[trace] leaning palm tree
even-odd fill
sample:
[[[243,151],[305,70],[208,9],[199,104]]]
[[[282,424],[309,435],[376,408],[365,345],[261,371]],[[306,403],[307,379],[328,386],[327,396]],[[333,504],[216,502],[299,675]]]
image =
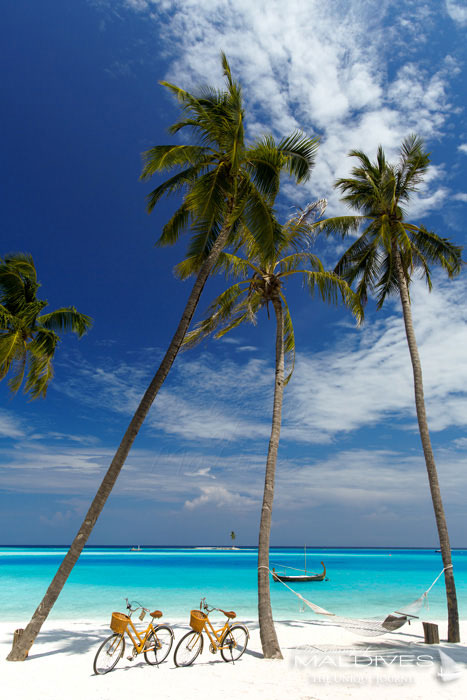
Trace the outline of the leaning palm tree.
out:
[[[186,276],[196,273],[196,279],[179,323],[165,355],[135,413],[79,530],[46,593],[23,634],[14,644],[7,660],[24,660],[39,631],[60,593],[87,540],[111,492],[139,430],[178,353],[206,282],[221,251],[238,237],[240,223],[245,221],[264,249],[272,249],[277,227],[269,206],[278,190],[281,171],[285,171],[298,182],[306,180],[313,164],[318,142],[297,132],[277,143],[269,135],[249,145],[245,142],[241,87],[232,79],[227,59],[222,54],[222,63],[227,89],[218,91],[208,87],[202,89],[195,95],[168,83],[163,83],[179,100],[183,117],[169,129],[172,134],[187,129],[195,140],[193,144],[157,146],[145,152],[142,179],[146,180],[158,172],[168,170],[175,174],[151,192],[148,199],[148,211],[152,210],[163,196],[177,194],[183,196],[182,203],[162,230],[159,245],[174,244],[183,232],[190,231],[192,235],[184,271]]]
[[[255,323],[258,310],[273,307],[276,321],[275,358],[275,374],[272,425],[266,464],[263,499],[260,521],[258,549],[258,610],[261,642],[264,658],[282,658],[272,616],[269,582],[269,548],[276,467],[281,425],[283,391],[293,372],[295,349],[293,325],[284,290],[284,284],[291,275],[301,274],[305,285],[312,294],[317,290],[324,301],[337,303],[339,299],[352,310],[360,321],[361,317],[360,302],[347,283],[334,273],[325,271],[319,259],[307,249],[310,243],[309,226],[303,216],[286,223],[276,241],[274,255],[265,251],[249,231],[243,231],[246,256],[242,258],[235,254],[221,253],[216,268],[225,270],[227,277],[241,279],[214,300],[205,319],[194,330],[187,334],[185,341],[187,345],[192,345],[216,330],[214,338],[219,338],[246,321]]]
[[[61,308],[48,313],[43,313],[49,302],[37,298],[37,292],[40,286],[32,256],[24,253],[13,253],[0,260],[0,381],[9,375],[9,389],[16,394],[24,382],[24,392],[34,399],[45,396],[53,374],[52,360],[60,338],[57,332],[72,331],[80,337],[90,328],[92,321],[88,316],[80,313],[73,307]]]
[[[407,340],[413,369],[416,411],[435,515],[444,568],[448,613],[448,639],[452,642],[460,642],[457,600],[448,532],[428,426],[425,407],[421,365],[413,326],[409,288],[414,275],[418,273],[425,278],[431,291],[432,286],[430,265],[438,264],[452,277],[460,272],[462,264],[461,256],[462,248],[416,224],[407,222],[404,208],[422,181],[430,162],[421,140],[412,134],[402,143],[397,164],[387,163],[383,149],[379,146],[376,162],[372,163],[362,151],[352,151],[349,155],[358,159],[358,165],[353,169],[351,178],[339,179],[335,185],[343,194],[343,201],[358,211],[361,215],[340,217],[320,222],[317,226],[328,233],[337,232],[343,236],[364,226],[363,232],[344,254],[334,270],[350,283],[356,283],[356,290],[364,305],[371,291],[376,295],[377,309],[381,308],[389,295],[396,294],[400,296]]]

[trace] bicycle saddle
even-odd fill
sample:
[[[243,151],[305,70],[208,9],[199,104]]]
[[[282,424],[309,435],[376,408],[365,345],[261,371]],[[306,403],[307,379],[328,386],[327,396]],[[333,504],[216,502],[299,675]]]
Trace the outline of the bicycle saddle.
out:
[[[219,609],[226,617],[232,619],[236,617],[236,613],[232,611],[225,611],[221,609]]]
[[[150,616],[154,618],[158,618],[162,617],[163,613],[161,611],[157,610],[150,612]]]

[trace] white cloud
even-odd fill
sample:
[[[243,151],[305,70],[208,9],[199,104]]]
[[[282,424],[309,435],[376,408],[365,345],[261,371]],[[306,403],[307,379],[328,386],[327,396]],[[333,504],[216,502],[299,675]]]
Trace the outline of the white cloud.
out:
[[[0,409],[0,438],[21,438],[24,434],[24,430],[19,419],[15,416]]]
[[[422,450],[411,451],[394,449],[349,449],[333,452],[324,457],[279,458],[276,475],[275,512],[305,510],[309,512],[319,506],[356,508],[355,512],[375,513],[386,507],[392,512],[416,508],[430,499]],[[167,504],[177,511],[183,507],[188,511],[222,509],[239,514],[252,510],[258,512],[263,492],[266,454],[253,454],[244,445],[232,454],[224,454],[220,445],[217,452],[209,442],[203,450],[179,450],[173,444],[170,451],[158,452],[148,449],[133,449],[114,489],[113,498],[135,498]],[[113,456],[113,451],[105,448],[92,450],[71,448],[57,456],[53,447],[41,446],[39,458],[37,445],[23,444],[19,450],[1,451],[0,479],[3,490],[21,493],[48,493],[57,495],[57,505],[53,516],[45,515],[42,522],[57,527],[85,513]],[[459,439],[451,448],[437,451],[437,465],[446,503],[463,505],[467,482],[465,440]],[[281,454],[287,455],[286,447]]]
[[[185,501],[184,507],[191,510],[202,507],[214,506],[218,508],[229,507],[237,511],[259,506],[257,500],[246,495],[242,495],[237,492],[230,491],[222,486],[207,486],[201,488],[201,495],[191,500]]]
[[[397,312],[361,330],[352,343],[349,335],[339,347],[311,356],[300,355],[292,382],[286,394],[286,402],[283,438],[321,442],[328,440],[340,432],[391,421],[393,428],[416,425],[414,405],[412,373],[401,313]],[[452,426],[467,425],[467,364],[464,359],[467,345],[467,311],[465,305],[467,282],[464,278],[447,284],[436,277],[434,291],[430,295],[422,282],[415,283],[412,288],[413,318],[422,364],[429,425],[434,432]],[[395,421],[406,420],[402,426]]]
[[[449,115],[448,89],[451,77],[459,68],[450,54],[431,74],[415,57],[414,48],[429,41],[430,32],[436,32],[436,19],[439,8],[433,3],[380,2],[377,9],[367,0],[329,3],[273,0],[211,0],[204,2],[192,0],[126,0],[126,4],[141,12],[145,10],[161,26],[164,49],[172,61],[167,78],[186,87],[203,83],[220,83],[219,52],[224,49],[244,89],[248,109],[250,136],[271,128],[280,136],[298,128],[321,135],[320,152],[311,184],[292,194],[297,203],[326,194],[329,198],[329,214],[340,210],[338,194],[331,189],[335,178],[347,176],[352,163],[343,156],[352,149],[362,149],[373,155],[381,142],[390,157],[404,137],[414,131],[427,138],[439,135]],[[440,204],[447,194],[438,181],[419,203],[420,214]],[[458,3],[448,2],[448,12],[460,20],[462,8]]]
[[[467,154],[467,143],[465,144],[460,144],[462,145],[458,146],[458,150],[460,150],[462,152]]]
[[[325,444],[333,441],[339,434],[390,421],[397,430],[416,430],[412,372],[399,303],[396,299],[386,307],[386,313],[378,313],[358,331],[350,324],[341,328],[340,342],[319,353],[298,352],[294,376],[285,393],[281,441]],[[193,356],[188,353],[179,358],[153,406],[145,423],[145,436],[163,434],[195,443],[212,441],[225,447],[250,441],[262,446],[269,440],[274,371],[271,361],[254,358],[245,361],[241,352],[236,361],[217,355],[213,352]],[[467,364],[464,357],[467,344],[467,281],[464,277],[450,282],[441,274],[435,276],[433,292],[429,293],[423,281],[414,281],[412,292],[414,325],[422,361],[429,424],[433,431],[467,424]],[[137,365],[128,373],[125,365],[104,369],[96,366],[91,373],[86,364],[77,362],[72,386],[73,396],[95,407],[95,394],[99,393],[99,408],[131,416],[147,382],[144,370]],[[201,463],[193,471],[207,466]]]
[[[199,469],[195,472],[184,472],[185,477],[186,476],[193,477],[208,477],[212,479],[216,479],[215,475],[210,474],[211,468],[212,467],[207,467],[205,468],[201,468]]]
[[[467,193],[457,193],[453,195],[452,198],[457,201],[467,202]]]
[[[467,7],[464,1],[454,0],[446,0],[446,8],[449,15],[454,21],[458,23],[462,26],[467,26]]]

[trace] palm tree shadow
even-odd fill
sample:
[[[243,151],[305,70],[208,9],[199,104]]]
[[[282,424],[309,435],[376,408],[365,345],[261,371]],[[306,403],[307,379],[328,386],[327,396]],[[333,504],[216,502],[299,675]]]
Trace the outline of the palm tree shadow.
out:
[[[101,632],[89,631],[75,631],[68,629],[60,628],[42,632],[35,643],[34,648],[40,647],[41,644],[45,645],[54,644],[57,648],[42,652],[29,654],[27,660],[35,660],[44,657],[60,654],[64,654],[68,655],[75,654],[85,654],[89,652],[91,648],[96,647],[102,642],[106,635]]]

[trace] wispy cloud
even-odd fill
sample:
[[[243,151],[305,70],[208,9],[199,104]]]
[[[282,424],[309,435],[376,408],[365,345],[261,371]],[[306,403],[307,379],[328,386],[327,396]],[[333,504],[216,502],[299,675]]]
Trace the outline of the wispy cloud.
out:
[[[355,513],[381,513],[381,509],[397,513],[403,508],[412,510],[431,502],[423,457],[420,452],[374,449],[336,450],[325,457],[280,458],[277,467],[275,497],[275,509],[280,512],[305,510],[309,512],[322,506],[355,508]],[[205,513],[220,509],[239,514],[260,508],[264,481],[265,455],[258,456],[246,450],[219,458],[209,447],[203,452],[168,452],[155,454],[149,450],[134,449],[117,482],[112,498],[136,498],[167,505],[175,511],[205,509]],[[47,493],[56,495],[58,507],[51,515],[44,513],[43,522],[55,527],[84,514],[110,461],[109,450],[71,450],[57,456],[53,451],[44,449],[38,459],[36,451],[23,448],[20,454],[2,452],[2,461],[5,465],[0,471],[2,490],[20,493]],[[462,505],[467,483],[467,474],[464,467],[467,446],[463,443],[438,451],[438,469],[446,503]],[[213,468],[196,467],[201,464],[216,464]],[[190,464],[194,473],[187,477]]]
[[[448,54],[430,72],[426,67],[424,47],[439,30],[437,20],[442,12],[437,2],[420,3],[384,0],[376,6],[368,0],[333,1],[327,3],[273,0],[212,0],[202,3],[191,0],[123,0],[126,7],[147,15],[161,34],[165,54],[171,61],[167,78],[183,85],[220,82],[219,51],[224,50],[244,88],[248,108],[250,136],[269,128],[282,135],[298,128],[321,135],[320,152],[312,183],[299,194],[295,189],[288,191],[293,199],[329,195],[329,213],[339,210],[338,195],[331,190],[335,178],[345,176],[352,166],[344,156],[353,148],[362,148],[371,155],[381,142],[391,157],[405,135],[414,131],[426,138],[437,136],[442,132],[451,109],[449,91],[450,81],[459,69],[454,58]],[[422,215],[446,199],[447,189],[439,184],[440,172],[418,203],[418,214]],[[446,10],[457,23],[464,23],[465,10],[460,3],[447,0]]]
[[[415,416],[412,373],[401,313],[397,307],[392,314],[382,318],[353,336],[347,335],[340,346],[314,356],[300,356],[292,382],[286,396],[286,418],[283,438],[321,442],[330,440],[340,432],[391,421],[393,428],[415,428],[416,422]],[[467,365],[465,361],[465,348],[467,344],[467,313],[464,302],[467,286],[465,278],[448,284],[438,279],[436,289],[430,295],[422,282],[414,284],[412,294],[414,323],[422,362],[429,423],[432,430],[441,430],[449,426],[458,426],[467,424]]]
[[[24,434],[24,428],[20,419],[14,415],[3,410],[0,410],[0,438],[21,438]]]
[[[350,325],[342,324],[339,342],[318,353],[299,352],[294,375],[285,393],[282,441],[325,444],[331,442],[340,434],[391,421],[393,429],[416,430],[412,372],[400,307],[396,299],[383,314],[376,314],[359,331]],[[249,440],[263,446],[269,439],[274,370],[270,360],[244,357],[241,353],[231,360],[215,354],[215,343],[212,351],[196,355],[184,354],[174,367],[152,408],[145,424],[145,434],[173,436],[193,444],[208,440],[227,446]],[[467,342],[467,313],[464,301],[467,294],[467,281],[464,277],[451,282],[436,274],[433,292],[429,293],[423,281],[415,281],[412,291],[414,323],[423,367],[426,399],[430,428],[435,431],[467,424],[467,365],[465,361]],[[62,390],[96,408],[95,395],[99,395],[99,409],[103,414],[121,413],[131,416],[147,384],[146,363],[136,364],[130,373],[126,364],[90,368],[83,362],[76,362],[74,378],[68,383],[61,383]]]

